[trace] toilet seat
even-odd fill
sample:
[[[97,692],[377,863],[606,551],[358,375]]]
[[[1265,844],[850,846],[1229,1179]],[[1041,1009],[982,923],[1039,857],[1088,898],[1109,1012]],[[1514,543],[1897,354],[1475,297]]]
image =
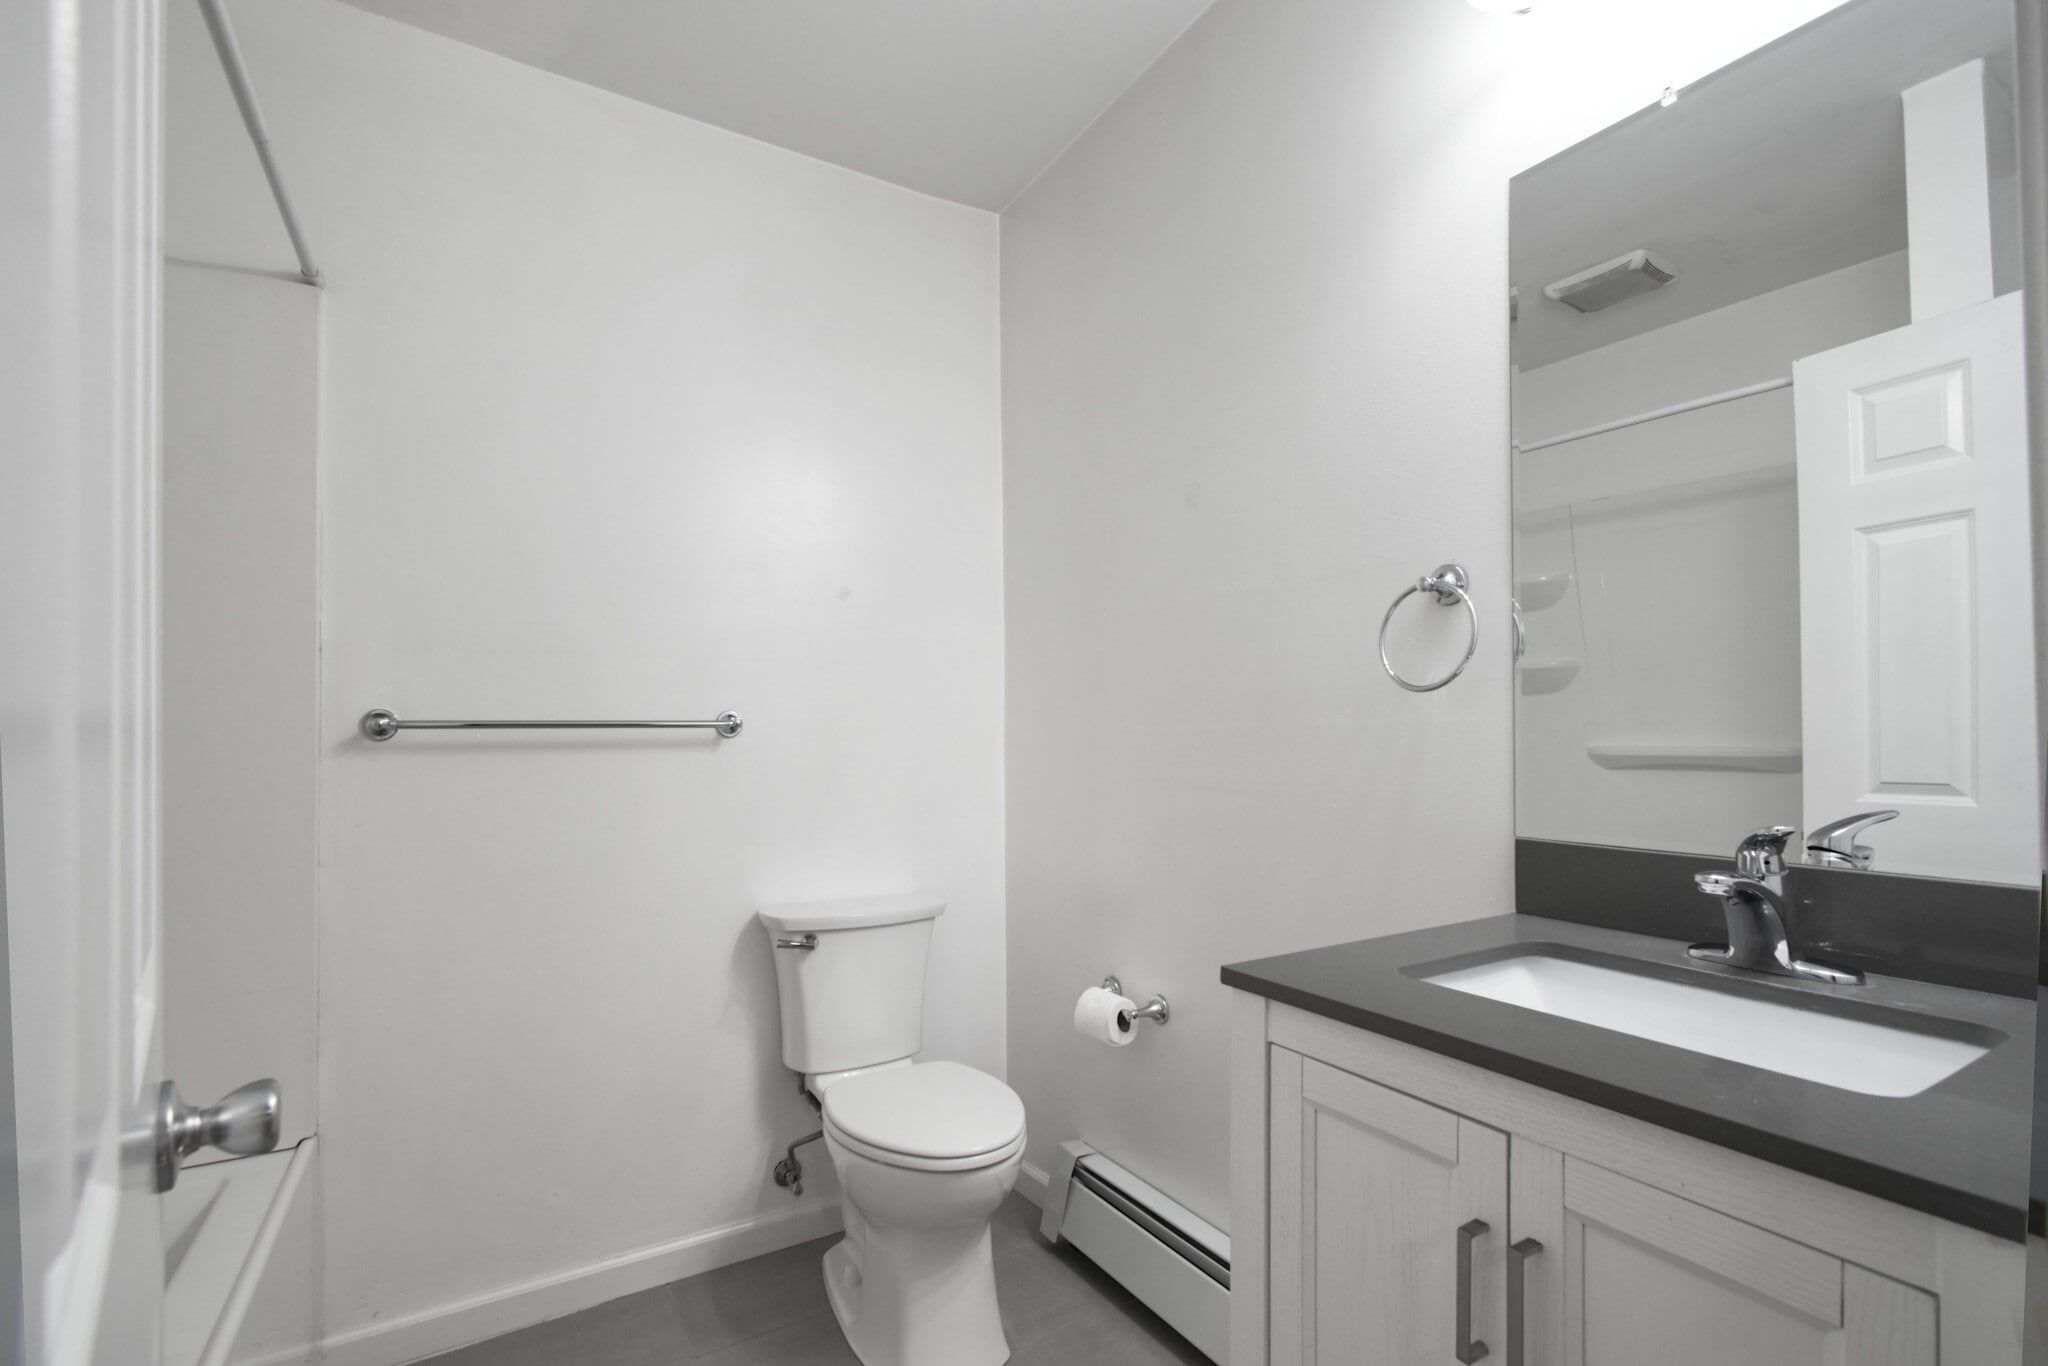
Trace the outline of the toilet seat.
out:
[[[984,1153],[952,1158],[930,1158],[911,1155],[880,1148],[849,1137],[827,1121],[825,1127],[827,1138],[851,1154],[898,1170],[940,1173],[970,1171],[1000,1165],[1019,1155],[1026,1144],[1023,1134],[1002,1149]]]
[[[914,1170],[964,1170],[997,1164],[1010,1158],[1023,1145],[1025,1117],[1021,1099],[1001,1081],[973,1068],[953,1062],[932,1062],[849,1076],[827,1086],[821,1099],[825,1130],[848,1150],[889,1165]]]

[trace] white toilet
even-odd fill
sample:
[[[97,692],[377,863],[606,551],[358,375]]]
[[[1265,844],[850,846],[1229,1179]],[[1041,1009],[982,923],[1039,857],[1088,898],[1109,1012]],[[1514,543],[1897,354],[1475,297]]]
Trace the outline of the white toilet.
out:
[[[758,916],[774,947],[781,1011],[783,1059],[822,1107],[825,1141],[844,1193],[845,1236],[823,1259],[828,1296],[845,1337],[864,1366],[997,1366],[1009,1357],[995,1292],[988,1220],[1017,1181],[1026,1137],[1022,1100],[1001,1081],[960,1063],[912,1061],[921,1046],[926,961],[933,921],[945,908],[930,898],[893,897],[763,907]]]

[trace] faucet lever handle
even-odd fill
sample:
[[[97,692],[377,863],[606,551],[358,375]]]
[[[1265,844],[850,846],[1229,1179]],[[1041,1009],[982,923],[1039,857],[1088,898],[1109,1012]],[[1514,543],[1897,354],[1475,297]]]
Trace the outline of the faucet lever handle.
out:
[[[1848,866],[1865,869],[1869,868],[1874,852],[1870,846],[1857,843],[1857,838],[1865,828],[1896,818],[1901,814],[1897,809],[1854,814],[1826,824],[1810,831],[1805,842],[1809,861],[1825,865]]]
[[[1748,877],[1781,876],[1785,870],[1784,849],[1799,834],[1796,826],[1774,825],[1756,831],[1745,838],[1738,847],[1736,855],[1737,872]]]

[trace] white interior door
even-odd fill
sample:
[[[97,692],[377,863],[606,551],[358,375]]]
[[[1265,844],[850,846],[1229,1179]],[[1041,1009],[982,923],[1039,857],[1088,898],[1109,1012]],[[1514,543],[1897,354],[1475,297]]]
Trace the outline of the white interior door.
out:
[[[148,1366],[157,1360],[163,1259],[147,1149],[127,1141],[138,1123],[157,1045],[156,634],[155,562],[160,0],[24,0],[0,8],[0,410],[8,424],[0,438],[0,845],[4,882],[14,1177],[20,1256],[13,1358],[42,1366],[95,1362]]]
[[[1857,812],[1896,807],[1903,816],[1871,833],[1879,870],[2028,885],[2040,878],[2036,758],[2024,342],[2021,298],[2015,293],[1807,358],[1794,364],[1798,475],[1805,828]]]

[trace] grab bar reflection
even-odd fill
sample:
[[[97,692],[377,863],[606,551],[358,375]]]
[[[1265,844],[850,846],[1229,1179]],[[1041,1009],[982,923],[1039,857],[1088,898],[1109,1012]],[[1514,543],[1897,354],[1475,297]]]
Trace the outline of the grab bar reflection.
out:
[[[735,712],[728,710],[709,720],[474,720],[403,719],[385,708],[366,711],[359,723],[359,731],[370,741],[387,741],[403,730],[594,729],[671,729],[712,730],[725,739],[737,736],[743,728],[742,718]]]

